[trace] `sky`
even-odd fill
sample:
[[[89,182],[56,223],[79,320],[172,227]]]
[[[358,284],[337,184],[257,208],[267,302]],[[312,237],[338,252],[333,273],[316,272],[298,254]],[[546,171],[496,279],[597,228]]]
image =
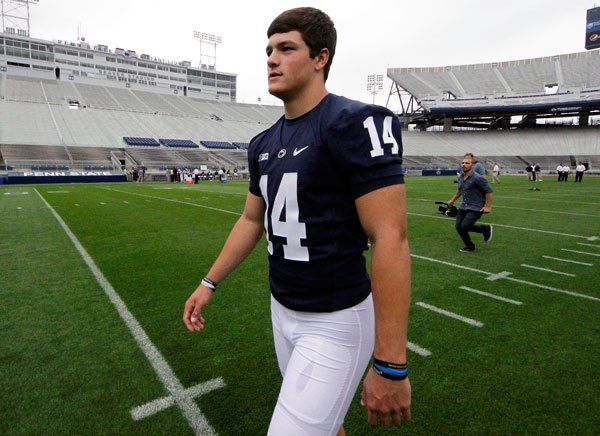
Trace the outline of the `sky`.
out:
[[[304,2],[288,0],[221,1],[181,0],[158,1],[138,0],[41,0],[30,8],[30,35],[35,38],[75,42],[83,36],[90,45],[103,44],[113,50],[117,47],[147,54],[169,61],[190,61],[193,66],[199,66],[201,44],[192,36],[195,30],[222,37],[222,42],[216,49],[216,70],[237,74],[237,102],[276,104],[276,99],[267,92],[266,55],[266,30],[273,19],[286,9],[302,6],[312,6],[324,10],[334,21],[338,34],[338,44],[327,85],[330,92],[369,103],[374,102],[395,109],[399,108],[398,96],[390,96],[392,82],[386,76],[387,68],[459,65],[523,59],[584,51],[586,10],[599,5],[590,0],[386,0],[369,1],[327,0]],[[375,95],[367,91],[367,75],[382,74],[384,79],[383,89]],[[204,63],[212,63],[212,47],[203,45]]]

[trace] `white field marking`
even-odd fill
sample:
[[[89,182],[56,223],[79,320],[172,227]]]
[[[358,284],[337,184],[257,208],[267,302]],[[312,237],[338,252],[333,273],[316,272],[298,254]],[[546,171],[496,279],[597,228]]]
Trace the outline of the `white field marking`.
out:
[[[507,206],[495,205],[494,204],[493,208],[501,208],[518,210],[529,211],[539,212],[545,214],[557,214],[577,216],[594,217],[600,217],[600,215],[589,214],[583,213],[578,213],[562,211],[551,210],[541,209],[523,208]]]
[[[484,324],[476,320],[470,319],[449,311],[421,302],[414,303],[419,306],[432,311],[449,317],[463,322],[473,326],[481,328]]]
[[[206,193],[216,193],[225,195],[242,196],[246,196],[246,193],[225,192],[203,189],[202,188],[198,189],[195,187],[179,187],[175,188],[167,187],[160,188],[162,187],[154,187],[151,189],[160,190],[168,190],[175,189],[180,190],[185,189],[189,190],[190,189],[197,189],[197,192]]]
[[[46,191],[46,193],[51,194],[65,194],[70,192],[68,191],[64,191],[65,190],[61,191]]]
[[[594,253],[579,251],[578,250],[566,249],[563,248],[562,251],[566,251],[580,254],[589,255],[593,256],[600,257],[600,254],[598,253]]]
[[[584,262],[577,261],[566,259],[549,256],[544,255],[543,258],[550,259],[558,261],[576,264],[586,266],[593,266],[593,264]]]
[[[510,272],[505,271],[497,274],[493,274],[485,271],[479,270],[448,262],[422,256],[411,254],[412,257],[446,265],[459,269],[463,269],[482,274],[488,275],[487,280],[495,280],[500,278],[519,283],[529,285],[535,287],[581,298],[589,299],[595,301],[600,301],[600,298],[595,297],[566,290],[552,287],[512,277]]]
[[[485,223],[495,226],[527,231],[530,232],[536,232],[569,237],[580,238],[585,239],[589,241],[599,239],[595,236],[590,237],[588,236],[577,235],[550,231],[537,229],[520,227],[494,223]],[[438,216],[408,212],[407,211],[407,215],[419,216],[437,219],[443,219],[447,220],[448,218],[444,216]]]
[[[505,278],[506,278],[513,274],[512,273],[507,271],[502,271],[502,272],[488,276],[487,278],[486,276],[486,280],[490,281],[494,281]]]
[[[191,206],[203,208],[221,212],[241,216],[241,213],[226,210],[212,207],[183,201],[179,200],[166,198],[155,196],[151,196],[137,193],[122,191],[114,189],[104,188],[99,188],[102,189],[118,192],[126,194],[135,195],[143,197],[148,197],[159,200],[172,202],[180,204],[183,204]],[[145,201],[150,201],[149,199]]]
[[[467,270],[469,271],[487,275],[492,276],[493,274],[489,272],[472,268],[457,264],[452,263],[445,261],[418,255],[414,254],[411,253],[411,257],[414,257],[420,259],[442,264],[456,268]]]
[[[105,205],[108,203],[102,202],[100,202],[101,205]]]
[[[22,207],[17,207],[18,210],[22,210],[24,208]]]
[[[502,196],[502,198],[511,199],[515,199],[529,201],[534,201],[553,202],[567,204],[572,204],[572,199],[568,201],[564,200],[558,200],[550,199],[545,196],[544,198],[536,198],[532,197],[528,198],[518,197],[506,196]],[[600,203],[592,203],[586,202],[587,205],[600,205]]]
[[[488,297],[494,299],[508,303],[516,305],[521,305],[524,304],[520,301],[510,299],[493,294],[482,291],[468,287],[464,286],[460,286],[460,289],[470,292]]]
[[[130,413],[133,419],[137,421],[153,415],[174,405],[175,404],[175,400],[173,396],[166,396],[158,399],[132,409]],[[195,398],[212,391],[218,389],[225,387],[225,383],[221,377],[199,384],[185,390],[184,395],[190,398]]]
[[[140,324],[127,307],[123,301],[70,229],[64,221],[38,191],[34,187],[34,190],[53,215],[65,232],[94,276],[128,328],[140,348],[145,355],[165,389],[172,397],[191,427],[195,430],[196,434],[209,435],[216,434],[195,402],[193,398],[186,396],[186,391],[163,356],[150,339]]]
[[[578,213],[552,210],[542,209],[524,208],[498,205],[494,205],[493,208],[501,208],[518,210],[539,212],[545,214],[558,214],[578,216],[595,217],[600,217],[600,215],[589,214],[583,213]],[[418,198],[420,199],[414,199],[418,201],[429,202],[434,203],[434,200],[428,199]]]
[[[79,207],[81,205],[79,204],[75,204],[76,207]]]
[[[129,202],[124,200],[123,203],[125,204],[129,204]]]
[[[535,266],[527,264],[521,264],[522,267],[533,269],[537,270],[551,273],[556,274],[572,277],[576,277],[576,275],[574,274],[563,272],[545,268]]]
[[[591,244],[583,243],[578,242],[577,245],[590,246],[588,247],[600,248],[600,245]]]
[[[22,191],[24,192],[6,192],[3,194],[9,196],[16,195],[27,195],[30,193],[26,191]]]
[[[587,299],[594,301],[600,302],[600,298],[595,297],[570,291],[552,287],[536,283],[512,277],[507,277],[507,280],[523,284],[525,284],[552,291],[569,295],[576,297]]]
[[[423,357],[427,357],[431,355],[431,351],[428,350],[420,346],[409,341],[407,341],[406,346],[409,350]]]

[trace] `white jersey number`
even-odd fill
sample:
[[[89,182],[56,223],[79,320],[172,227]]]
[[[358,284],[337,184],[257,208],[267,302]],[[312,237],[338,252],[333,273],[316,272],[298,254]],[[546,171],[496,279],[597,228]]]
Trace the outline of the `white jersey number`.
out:
[[[308,261],[309,257],[308,248],[301,245],[301,240],[306,238],[306,224],[299,222],[299,209],[297,191],[297,173],[285,173],[282,178],[281,182],[276,194],[270,216],[272,229],[272,234],[278,236],[286,238],[287,244],[283,244],[284,258],[288,260],[303,261]],[[267,187],[268,175],[262,175],[259,182],[260,188],[268,210],[269,206],[267,191]],[[269,253],[273,255],[273,246],[272,242],[269,238],[269,220],[267,214],[265,213],[264,223],[267,236],[267,248]],[[281,219],[285,211],[285,219]]]
[[[384,153],[375,124],[375,122],[372,116],[370,116],[363,121],[363,126],[368,130],[372,146],[371,157],[382,156]],[[399,149],[398,144],[392,133],[392,116],[386,116],[383,122],[382,140],[386,144],[392,144],[392,148],[391,150],[392,154],[399,154]]]

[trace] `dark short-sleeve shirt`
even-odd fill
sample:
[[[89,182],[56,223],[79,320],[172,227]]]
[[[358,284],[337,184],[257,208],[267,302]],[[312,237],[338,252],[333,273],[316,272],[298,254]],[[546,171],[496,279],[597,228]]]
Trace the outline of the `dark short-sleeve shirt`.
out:
[[[460,208],[464,210],[476,211],[480,211],[485,204],[485,193],[492,193],[493,191],[486,179],[482,176],[474,171],[471,171],[471,174],[465,179],[461,174],[458,178],[458,188],[462,196],[462,203]]]
[[[364,104],[329,93],[314,109],[298,118],[289,120],[282,117],[271,128],[260,134],[251,141],[248,152],[251,193],[262,197],[266,204],[265,223],[270,270],[269,277],[272,296],[283,305],[293,310],[321,312],[329,312],[351,307],[366,298],[370,292],[370,282],[363,253],[367,248],[367,238],[361,225],[354,201],[363,195],[380,188],[404,182],[401,164],[402,146],[399,120],[392,112],[383,107]]]

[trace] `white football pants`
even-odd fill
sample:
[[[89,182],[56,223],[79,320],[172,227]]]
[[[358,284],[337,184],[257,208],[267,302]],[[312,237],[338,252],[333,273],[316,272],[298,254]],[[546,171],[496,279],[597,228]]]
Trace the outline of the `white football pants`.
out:
[[[271,309],[275,348],[283,381],[268,432],[269,436],[306,436],[335,435],[341,426],[373,352],[374,344],[374,312],[372,298],[370,294],[365,300],[353,307],[341,311],[322,313],[293,311],[284,307],[271,296]]]

